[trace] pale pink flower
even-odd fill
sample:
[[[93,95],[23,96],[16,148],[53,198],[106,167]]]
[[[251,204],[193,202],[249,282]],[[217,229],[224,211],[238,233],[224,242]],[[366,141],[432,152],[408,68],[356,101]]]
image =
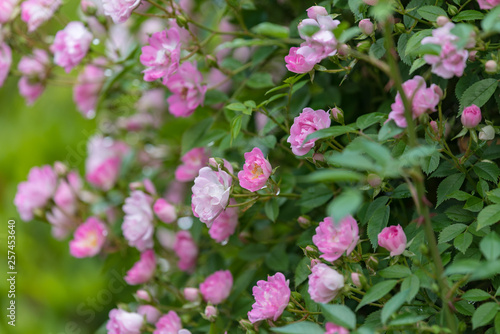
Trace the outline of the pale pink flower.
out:
[[[370,35],[372,34],[374,30],[374,26],[370,19],[364,19],[359,22],[359,27],[362,33],[366,35]]]
[[[243,188],[253,192],[257,191],[261,189],[266,185],[267,181],[270,176],[272,172],[272,168],[270,163],[264,156],[262,152],[259,148],[255,147],[251,152],[246,152],[244,155],[245,159],[245,163],[243,167],[243,170],[238,173],[239,185]]]
[[[108,137],[105,138],[101,136],[97,135],[89,139],[87,147],[88,149],[88,155],[85,165],[87,181],[96,187],[105,191],[109,190],[117,181],[122,161],[122,157],[130,150],[124,142],[116,141]]]
[[[217,308],[212,305],[207,305],[205,309],[204,314],[205,318],[206,318],[210,321],[214,321],[218,313],[217,310]]]
[[[196,288],[184,288],[183,292],[184,296],[184,297],[187,301],[194,302],[198,300],[199,294],[199,290]]]
[[[461,122],[465,128],[475,128],[481,121],[482,117],[480,108],[473,104],[473,105],[466,107],[463,111],[461,117]]]
[[[137,313],[129,312],[125,311],[121,309],[112,309],[109,314],[109,320],[106,325],[106,329],[108,330],[107,334],[140,334],[141,330],[144,320],[143,316]]]
[[[318,15],[321,16],[327,16],[328,14],[328,13],[325,7],[319,6],[312,6],[306,10],[307,14],[310,19],[316,20]]]
[[[164,199],[163,198],[159,198],[155,203],[153,207],[153,209],[155,213],[160,220],[165,223],[173,223],[177,218],[176,210],[175,207]]]
[[[360,280],[360,274],[358,273],[353,273],[355,272],[351,273],[351,279],[353,283],[356,287],[361,288],[362,286],[362,284]]]
[[[175,252],[179,258],[178,265],[179,269],[183,271],[189,272],[193,270],[196,264],[196,260],[198,255],[198,248],[191,235],[188,231],[179,231],[176,235],[175,242],[173,248]]]
[[[179,33],[178,29],[174,28],[169,29],[154,33],[149,39],[149,45],[143,46],[140,61],[147,69],[143,71],[145,81],[154,81],[163,77],[163,83],[165,84],[173,73],[178,69],[180,57],[181,47]]]
[[[162,316],[156,323],[156,328],[153,334],[177,334],[182,329],[182,325],[181,321],[179,317],[175,311],[169,311],[167,314]]]
[[[196,216],[210,228],[215,218],[225,209],[228,204],[232,180],[230,175],[224,171],[220,170],[217,173],[207,166],[200,169],[198,177],[194,180],[194,184],[192,188],[192,206],[193,214]]]
[[[109,27],[108,31],[108,35],[105,44],[105,53],[108,59],[117,62],[124,59],[133,49],[136,46],[134,36],[130,32],[128,24],[124,23],[125,24],[116,24]]]
[[[27,23],[29,32],[35,31],[41,24],[49,20],[60,6],[63,2],[60,0],[26,0],[21,3],[21,19]]]
[[[145,318],[148,323],[155,324],[161,316],[161,312],[156,308],[150,305],[142,305],[137,308],[137,313],[141,315]]]
[[[94,256],[100,252],[106,240],[107,230],[105,224],[95,217],[89,217],[85,222],[78,227],[74,233],[74,238],[69,242],[70,252],[71,255],[78,258],[89,257]]]
[[[149,281],[154,275],[156,267],[156,258],[153,250],[149,249],[141,253],[140,260],[136,262],[133,266],[127,273],[124,279],[129,285],[136,285],[145,283]]]
[[[36,100],[43,92],[45,88],[43,84],[38,82],[39,83],[32,83],[28,77],[22,76],[18,83],[18,87],[20,95],[24,97],[28,106],[33,104]]]
[[[54,63],[64,68],[68,74],[71,70],[71,69],[80,63],[87,53],[92,39],[92,35],[85,27],[82,22],[74,21],[69,23],[63,30],[57,32],[54,42],[49,49],[54,53]]]
[[[395,225],[384,228],[378,235],[378,245],[390,251],[390,256],[395,256],[399,255],[403,253],[406,247],[407,238],[401,226],[400,225],[394,226]]]
[[[318,57],[319,51],[309,46],[305,45],[300,47],[301,48],[295,47],[290,48],[289,54],[284,58],[285,60],[287,69],[291,72],[298,73],[306,73],[312,70],[315,64],[319,63],[321,60],[319,56]]]
[[[28,221],[33,219],[34,211],[45,207],[49,200],[53,195],[56,189],[57,183],[57,176],[50,165],[46,165],[41,167],[33,167],[28,174],[28,180],[19,184],[17,190],[14,202],[20,215],[23,220]]]
[[[273,276],[268,276],[268,281],[260,280],[257,282],[257,286],[254,286],[252,291],[256,302],[252,306],[252,310],[248,312],[248,318],[251,323],[267,319],[275,321],[279,318],[287,306],[290,299],[291,292],[289,286],[289,282],[282,273],[278,272]]]
[[[456,43],[459,38],[450,31],[455,27],[454,23],[449,22],[442,27],[432,30],[432,37],[426,37],[422,40],[421,44],[435,44],[441,46],[441,52],[439,56],[435,55],[424,55],[424,59],[427,63],[432,65],[432,72],[443,78],[448,79],[452,78],[454,76],[462,76],[464,70],[466,66],[466,62],[468,58],[468,51],[463,49],[458,49]]]
[[[209,234],[211,238],[218,242],[222,242],[231,236],[235,231],[236,227],[238,223],[238,210],[234,207],[230,207],[232,208],[227,208],[221,212],[217,218],[213,222],[209,230]],[[233,199],[229,202],[232,204],[237,204]]]
[[[49,222],[52,226],[51,233],[53,237],[59,240],[65,239],[71,232],[75,227],[77,223],[76,219],[72,216],[65,212],[64,212],[55,205],[50,212],[46,212],[46,217]]]
[[[325,112],[324,110],[314,110],[310,108],[304,108],[302,113],[294,119],[294,123],[291,127],[290,131],[290,135],[287,141],[291,144],[292,152],[296,155],[301,156],[307,154],[314,145],[316,140],[314,139],[304,142],[307,136],[318,130],[330,127],[331,123],[329,112]]]
[[[126,198],[123,206],[123,210],[125,213],[124,221],[122,225],[123,234],[129,245],[135,247],[140,251],[143,252],[153,247],[153,235],[154,231],[152,206],[153,200],[150,196],[139,190],[136,190],[131,193],[130,197]]]
[[[443,95],[443,93],[440,87],[434,84],[427,88],[425,79],[420,76],[416,76],[411,79],[403,83],[403,89],[407,98],[411,101],[412,109],[412,117],[415,119],[424,113],[436,111],[436,107]],[[404,107],[402,99],[399,92],[396,95],[395,101],[391,106],[392,110],[389,114],[388,120],[393,119],[398,126],[404,128],[408,126],[404,114]]]
[[[114,23],[122,23],[126,21],[131,15],[134,9],[138,7],[142,0],[102,0],[103,10],[104,8],[104,14],[111,17]]]
[[[165,21],[166,20],[154,17],[146,20],[141,24],[139,30],[137,34],[137,37],[141,45],[142,44],[147,44],[148,42],[149,37],[154,33],[165,29],[166,27]]]
[[[477,0],[478,3],[480,8],[484,10],[487,9],[491,9],[499,5],[500,5],[500,0]]]
[[[77,82],[73,89],[73,99],[76,104],[79,111],[87,118],[92,118],[95,116],[99,93],[104,83],[105,78],[104,73],[104,67],[101,66],[103,62],[99,62],[99,64],[90,64],[85,66],[82,72],[78,75]]]
[[[233,278],[231,272],[228,270],[221,270],[212,274],[206,278],[204,282],[200,284],[200,291],[206,301],[215,305],[219,304],[225,300],[229,296],[233,283]]]
[[[209,153],[207,149],[203,148],[193,148],[181,157],[182,164],[178,166],[175,172],[175,177],[177,181],[186,182],[193,181],[196,177],[202,167],[206,166],[209,159]]]
[[[169,112],[176,117],[187,117],[191,115],[199,105],[203,104],[204,99],[207,89],[207,85],[201,85],[203,78],[202,74],[196,69],[196,63],[184,62],[179,68],[177,72],[164,83],[173,94],[166,100],[169,104]]]
[[[340,326],[333,323],[327,322],[326,325],[326,330],[325,334],[349,334],[349,330],[345,328]]]
[[[142,289],[138,290],[137,289],[136,296],[139,299],[145,300],[143,301],[149,302],[151,301],[151,297],[149,293],[145,290]]]
[[[359,229],[356,220],[351,216],[347,216],[339,223],[336,225],[331,217],[326,217],[319,225],[316,229],[316,234],[312,237],[313,242],[318,248],[320,252],[324,253],[320,257],[328,261],[334,261],[341,257],[344,253],[348,256],[354,249],[359,239]]]
[[[54,195],[54,201],[58,207],[66,212],[71,214],[75,213],[77,207],[78,195],[82,187],[82,181],[80,177],[77,172],[71,171],[67,176],[67,180],[60,180],[59,184]]]
[[[327,303],[334,299],[342,288],[344,287],[344,277],[332,268],[322,263],[312,266],[312,272],[309,276],[309,287],[308,291],[311,297],[311,299],[318,303]]]
[[[0,24],[3,24],[8,22],[14,12],[14,8],[15,9],[18,2],[18,0],[4,0],[0,1]]]
[[[6,79],[9,72],[12,61],[12,52],[9,46],[5,43],[1,43],[0,46],[0,87],[2,87],[5,80]]]

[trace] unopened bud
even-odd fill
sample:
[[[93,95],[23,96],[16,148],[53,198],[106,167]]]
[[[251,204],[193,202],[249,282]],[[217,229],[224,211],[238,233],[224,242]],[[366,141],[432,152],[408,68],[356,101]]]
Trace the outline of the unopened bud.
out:
[[[215,307],[211,305],[207,305],[204,312],[204,318],[212,322],[213,322],[216,320],[218,312],[216,308]]]
[[[298,218],[298,222],[301,227],[304,228],[308,228],[310,226],[311,222],[307,217],[303,216],[299,216]]]
[[[377,188],[381,185],[382,181],[380,177],[378,175],[371,173],[373,174],[368,174],[367,179],[368,184],[373,188]]]
[[[476,56],[478,51],[474,50],[469,52],[468,60],[472,62],[476,60]]]
[[[368,40],[366,40],[359,43],[358,43],[356,47],[357,47],[358,51],[363,53],[369,50],[371,45],[371,42]]]
[[[97,8],[94,2],[90,0],[82,0],[80,4],[81,5],[81,9],[83,13],[89,16],[92,16],[96,14],[97,10]]]
[[[419,247],[420,252],[425,255],[427,255],[429,251],[427,246],[425,244],[421,244]]]
[[[176,20],[177,24],[181,27],[186,28],[188,28],[188,26],[186,18],[181,15],[177,15]]]
[[[240,326],[245,329],[248,330],[253,330],[254,328],[253,324],[249,321],[245,319],[243,319],[239,321]]]
[[[454,16],[458,14],[458,8],[456,6],[449,4],[448,5],[448,14],[450,14],[450,16]]]
[[[194,302],[198,300],[199,300],[199,291],[197,288],[193,288],[187,287],[188,288],[184,288],[184,297],[187,301]]]
[[[345,44],[340,44],[337,48],[337,54],[341,57],[346,57],[349,53],[350,48],[349,45]]]
[[[363,1],[365,4],[373,6],[377,4],[378,2],[378,0],[363,0]]]
[[[486,73],[491,74],[493,74],[497,72],[497,63],[493,60],[488,60],[485,64],[485,69]]]
[[[137,291],[136,294],[137,299],[141,299],[148,302],[151,301],[151,297],[147,291],[142,289],[141,289]]]
[[[129,184],[129,188],[131,191],[138,190],[144,190],[144,187],[142,182],[138,181],[136,182],[132,182]]]
[[[332,115],[333,119],[339,123],[342,123],[344,119],[344,114],[342,109],[335,107],[330,110]]]
[[[356,287],[361,288],[362,286],[360,279],[360,275],[357,273],[351,273],[351,279],[353,283]]]
[[[209,67],[216,67],[217,65],[217,59],[212,55],[208,55],[204,58],[206,58],[207,63]]]
[[[370,35],[372,34],[374,30],[374,26],[370,19],[364,19],[359,22],[359,27],[362,33],[366,35]]]
[[[478,135],[479,139],[485,141],[489,140],[493,140],[495,137],[495,130],[492,125],[487,125],[482,128]]]
[[[444,16],[438,16],[436,20],[436,24],[440,27],[441,27],[450,22],[450,19],[448,17]]]
[[[287,310],[291,310],[295,309],[295,304],[293,302],[289,302],[286,308]]]
[[[58,174],[60,176],[64,176],[66,175],[68,171],[68,167],[63,163],[59,161],[56,161],[54,164],[54,169],[57,175]]]
[[[407,32],[405,25],[402,23],[398,23],[394,25],[394,32],[398,33],[399,34],[403,34]]]
[[[298,292],[295,291],[291,292],[292,297],[298,302],[302,301],[303,299],[302,295]]]

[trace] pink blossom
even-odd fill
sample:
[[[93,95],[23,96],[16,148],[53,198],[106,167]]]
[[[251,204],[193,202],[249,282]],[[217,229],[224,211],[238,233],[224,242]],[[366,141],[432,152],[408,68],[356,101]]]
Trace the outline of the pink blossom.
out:
[[[327,16],[328,14],[328,13],[325,7],[319,6],[312,6],[306,10],[307,14],[310,19],[316,20],[316,19],[318,15],[323,16]]]
[[[64,212],[73,214],[76,211],[78,198],[78,193],[80,192],[82,185],[82,181],[80,177],[77,172],[73,171],[67,174],[67,180],[61,180],[58,186],[54,195],[54,201],[58,207],[64,211]]]
[[[105,53],[108,58],[114,62],[118,62],[124,59],[128,55],[132,52],[132,50],[135,46],[135,42],[134,38],[131,34],[129,29],[129,25],[125,23],[126,24],[117,24],[109,26],[108,34],[105,45]]]
[[[323,263],[319,263],[312,267],[312,272],[309,276],[309,287],[308,291],[311,297],[311,299],[318,303],[327,303],[335,298],[344,285],[344,277],[335,270]]]
[[[41,24],[50,19],[62,3],[62,0],[26,0],[21,3],[21,19],[27,23],[29,32],[35,31]]]
[[[351,216],[347,216],[339,223],[336,225],[331,217],[326,217],[319,225],[316,229],[316,233],[313,237],[313,242],[318,248],[320,252],[324,253],[320,257],[328,261],[334,261],[341,257],[344,253],[348,256],[354,249],[359,239],[358,231],[359,232],[356,220]]]
[[[199,105],[203,104],[204,99],[207,89],[207,85],[201,85],[203,78],[202,74],[196,69],[196,63],[184,62],[179,68],[177,72],[173,75],[170,78],[165,84],[173,94],[166,100],[169,104],[169,112],[176,117],[187,117],[191,115]]]
[[[282,273],[278,272],[273,276],[268,276],[268,281],[260,280],[257,282],[257,286],[254,286],[252,291],[256,302],[252,306],[252,310],[248,312],[248,318],[251,323],[254,323],[261,320],[270,319],[276,321],[281,315],[287,306],[290,298],[291,292],[289,286],[289,282]]]
[[[28,180],[19,184],[17,190],[14,202],[20,215],[23,220],[28,221],[33,219],[34,212],[35,210],[44,208],[47,203],[54,193],[57,185],[57,176],[49,164],[42,167],[33,167],[28,174]]]
[[[179,258],[178,267],[183,271],[189,272],[193,270],[196,264],[196,260],[198,255],[198,248],[191,235],[188,231],[179,231],[176,235],[176,239],[173,248],[175,252]]]
[[[151,297],[149,293],[145,290],[141,289],[139,290],[137,290],[136,295],[137,298],[149,302],[151,301]]]
[[[69,242],[70,252],[71,255],[78,258],[89,257],[94,256],[100,252],[106,240],[107,230],[105,224],[95,217],[89,217],[85,222],[78,227],[74,233],[74,238]]]
[[[399,255],[403,253],[406,247],[407,238],[401,226],[400,225],[394,226],[395,225],[384,228],[381,233],[378,234],[378,245],[390,251],[390,256],[395,256]]]
[[[427,89],[425,81],[421,76],[415,76],[415,77],[403,83],[403,89],[407,98],[411,100],[412,110],[412,115],[414,119],[427,112],[431,112],[436,111],[436,107],[443,95],[443,93],[440,87],[434,84],[433,84]],[[407,127],[407,124],[404,113],[404,107],[402,99],[399,92],[396,95],[395,101],[391,106],[392,110],[389,114],[388,120],[393,119],[398,126],[403,128]]]
[[[180,182],[176,180],[173,180],[170,184],[166,194],[165,193],[165,198],[170,202],[174,204],[180,204],[184,202],[184,199],[186,191],[186,187],[185,183]]]
[[[32,105],[36,100],[43,92],[45,88],[43,84],[41,83],[32,83],[28,77],[22,76],[18,83],[18,86],[19,92],[26,100],[26,104],[28,105]]]
[[[10,47],[5,43],[1,43],[0,46],[0,87],[2,87],[5,80],[6,79],[9,72],[12,61],[12,53]]]
[[[360,280],[360,274],[358,273],[353,273],[355,272],[351,273],[351,279],[353,283],[356,287],[361,288],[362,286],[362,284]]]
[[[374,26],[370,19],[364,19],[359,22],[359,27],[362,33],[366,35],[370,35],[372,34],[374,30]]]
[[[194,184],[192,188],[192,206],[193,214],[196,216],[210,228],[213,222],[226,207],[229,201],[230,189],[232,181],[231,176],[224,171],[220,170],[217,173],[207,166],[200,169],[198,177],[194,180]]]
[[[182,164],[178,166],[175,172],[175,176],[176,180],[183,182],[188,182],[194,180],[198,174],[199,170],[203,167],[206,166],[209,158],[209,153],[207,149],[203,148],[194,148],[189,151],[181,158]]]
[[[63,30],[57,32],[54,42],[50,48],[50,49],[54,54],[54,62],[58,65],[65,68],[66,72],[69,73],[71,69],[80,63],[87,53],[92,39],[92,35],[85,27],[82,22],[74,21],[69,23]]]
[[[18,0],[4,0],[0,1],[0,24],[3,24],[8,22],[11,17],[18,2]]]
[[[90,64],[85,66],[82,72],[78,75],[77,82],[73,90],[73,99],[75,102],[79,111],[87,118],[93,118],[95,114],[100,91],[104,83],[105,78],[104,74],[103,59],[99,59],[95,64]]]
[[[153,207],[153,209],[155,213],[160,220],[165,223],[173,223],[177,218],[176,210],[175,207],[164,199],[163,198],[159,198],[155,203]]]
[[[237,208],[231,207],[232,208],[227,208],[221,212],[217,218],[213,222],[209,230],[209,234],[211,238],[218,242],[222,242],[231,236],[235,231],[236,227],[238,223],[238,212]],[[232,204],[237,204],[233,199],[229,202]]]
[[[149,37],[154,33],[165,29],[166,27],[165,21],[166,20],[154,17],[146,20],[142,23],[140,27],[137,35],[138,39],[141,44],[147,44],[148,42]]]
[[[116,182],[119,174],[122,158],[129,150],[128,146],[124,142],[116,141],[108,137],[105,138],[101,136],[97,135],[89,139],[88,145],[88,155],[85,165],[87,181],[96,187],[105,191],[109,190]]]
[[[184,293],[184,298],[188,301],[193,302],[197,301],[199,296],[199,290],[196,288],[184,288],[183,295]]]
[[[141,252],[140,260],[134,264],[132,268],[128,271],[124,279],[129,285],[136,285],[145,283],[149,281],[154,275],[156,267],[156,258],[153,250],[148,250],[142,253]]]
[[[106,329],[108,330],[108,334],[140,334],[144,319],[140,314],[136,313],[128,312],[121,309],[112,309],[109,314],[109,321],[107,322]]]
[[[499,5],[500,5],[500,0],[477,0],[478,3],[480,8],[484,10],[487,9],[491,9]]]
[[[480,108],[473,104],[473,105],[466,107],[463,111],[461,117],[461,121],[464,127],[469,128],[475,128],[480,122],[482,118],[481,112]]]
[[[212,274],[206,278],[204,282],[200,284],[200,290],[203,297],[206,301],[215,305],[219,304],[225,300],[229,296],[233,283],[233,278],[231,272],[228,270],[221,270]]]
[[[298,73],[306,73],[312,70],[315,64],[319,63],[321,60],[318,55],[318,50],[306,45],[299,48],[295,47],[290,48],[289,54],[285,58],[286,65],[287,69],[291,72]]]
[[[291,126],[289,138],[286,140],[291,144],[292,152],[296,155],[301,156],[306,154],[314,147],[315,139],[304,142],[308,135],[318,130],[330,127],[331,123],[329,112],[325,112],[324,110],[314,110],[310,108],[304,108],[302,113],[294,119],[294,124]]]
[[[466,62],[468,57],[468,51],[457,48],[456,43],[459,38],[450,31],[455,27],[454,23],[449,22],[442,27],[432,30],[432,37],[426,37],[422,40],[421,44],[435,44],[441,46],[441,52],[439,56],[435,55],[424,55],[424,59],[427,63],[432,65],[432,72],[443,78],[448,79],[452,78],[454,76],[462,76],[464,70],[466,66]]]
[[[103,10],[104,8],[104,14],[111,17],[114,23],[122,23],[126,21],[130,17],[133,10],[139,6],[141,0],[102,0]]]
[[[251,152],[246,152],[244,155],[245,159],[245,163],[243,167],[243,170],[238,173],[239,185],[243,188],[253,192],[257,191],[261,189],[266,185],[267,181],[270,176],[272,172],[272,168],[268,160],[264,156],[262,152],[259,148],[255,147]]]
[[[345,328],[340,326],[333,323],[327,322],[326,325],[326,330],[325,334],[349,334],[349,330]]]
[[[49,222],[52,226],[51,233],[53,237],[59,240],[65,239],[75,227],[77,223],[75,217],[69,215],[68,213],[64,212],[55,205],[50,212],[46,212],[46,217]]]
[[[161,312],[156,308],[150,305],[142,305],[138,307],[137,312],[137,313],[141,315],[145,318],[148,323],[155,324],[161,316]]]
[[[142,53],[140,57],[140,62],[147,67],[143,72],[145,81],[154,81],[163,77],[163,83],[165,84],[171,75],[178,69],[180,57],[181,47],[178,28],[171,28],[169,29],[154,33],[148,40],[150,44],[142,47]]]
[[[215,321],[215,319],[218,313],[217,310],[217,308],[212,305],[207,305],[205,309],[204,314],[205,318],[206,318],[210,321]]]
[[[180,319],[175,311],[170,311],[165,315],[164,315],[158,320],[156,324],[156,328],[153,334],[177,334],[182,328],[182,324]]]
[[[126,198],[123,206],[123,210],[125,213],[124,221],[122,225],[123,234],[129,245],[135,247],[142,252],[153,247],[153,235],[154,231],[153,220],[153,212],[152,207],[153,199],[142,191],[136,190],[131,193],[130,197]]]

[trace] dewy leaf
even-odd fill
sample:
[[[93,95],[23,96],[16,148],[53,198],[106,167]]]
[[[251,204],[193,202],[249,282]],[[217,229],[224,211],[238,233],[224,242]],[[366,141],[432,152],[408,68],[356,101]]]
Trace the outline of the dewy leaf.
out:
[[[304,322],[289,324],[283,327],[278,328],[273,326],[270,330],[276,333],[289,334],[305,334],[303,333],[312,334],[324,334],[325,332],[318,324],[311,322],[304,321]]]
[[[482,239],[480,243],[480,249],[483,254],[488,261],[493,261],[499,258],[500,256],[500,237],[495,232],[491,232]]]
[[[498,305],[494,302],[489,302],[483,304],[477,308],[472,317],[472,323],[473,329],[487,325],[490,321],[492,321],[496,314],[498,310]]]
[[[464,108],[474,104],[479,107],[481,107],[489,100],[496,90],[499,82],[495,79],[489,78],[490,79],[485,79],[475,83],[466,90],[460,99],[460,115]]]
[[[334,200],[328,205],[327,212],[330,217],[332,217],[335,222],[340,222],[344,218],[349,215],[354,215],[362,203],[363,199],[362,193],[358,190],[351,188],[346,188],[340,195],[336,196]]]
[[[356,311],[362,307],[368,304],[376,301],[383,297],[391,291],[396,285],[398,281],[396,280],[387,280],[380,282],[370,288],[366,293],[362,299],[360,303],[356,309]]]
[[[430,21],[435,22],[438,16],[443,16],[447,17],[447,13],[441,7],[433,6],[423,6],[419,8],[418,7],[417,11],[424,19]]]
[[[409,290],[403,290],[392,297],[384,306],[382,310],[381,317],[382,323],[385,324],[391,315],[398,311],[407,299],[409,292]]]
[[[465,179],[465,175],[461,173],[456,173],[458,174],[451,175],[447,177],[439,184],[437,192],[437,199],[436,208],[444,201],[448,199],[447,196],[455,191],[460,189]]]
[[[343,305],[320,304],[321,310],[327,321],[332,322],[335,324],[339,325],[348,329],[354,329],[356,326],[356,316],[354,312],[348,307]]]
[[[467,225],[463,224],[454,224],[449,226],[448,226],[441,231],[439,235],[438,242],[439,244],[448,242],[449,241],[453,239],[463,232],[467,227]]]
[[[478,215],[477,219],[478,223],[477,230],[479,230],[487,226],[493,225],[499,221],[500,221],[500,204],[493,204],[495,205],[490,205],[481,210]]]

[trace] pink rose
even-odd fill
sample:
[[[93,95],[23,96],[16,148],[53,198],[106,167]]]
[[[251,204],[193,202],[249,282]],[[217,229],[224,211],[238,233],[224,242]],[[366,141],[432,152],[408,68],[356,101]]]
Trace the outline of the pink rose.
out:
[[[390,251],[390,256],[395,256],[399,255],[403,253],[406,247],[407,238],[401,226],[400,225],[394,226],[395,225],[384,228],[381,233],[378,234],[378,245]]]
[[[312,6],[306,10],[307,14],[310,19],[316,20],[316,19],[318,15],[323,16],[327,16],[328,14],[328,13],[325,7],[319,6]]]
[[[500,0],[477,0],[478,3],[480,8],[484,10],[487,9],[491,9],[499,5],[500,5]]]
[[[68,215],[68,213],[64,212],[55,205],[50,212],[46,212],[46,217],[49,222],[52,226],[51,233],[54,238],[61,240],[65,239],[70,233],[74,229],[77,222],[73,216]]]
[[[140,334],[143,323],[143,316],[137,313],[128,312],[121,309],[112,309],[109,314],[110,319],[107,323],[106,328],[108,330],[108,334]]]
[[[183,182],[188,182],[194,180],[198,174],[199,170],[203,167],[206,166],[209,159],[208,150],[204,148],[194,148],[189,151],[181,158],[182,164],[178,166],[175,172],[175,176],[176,180]]]
[[[316,229],[316,233],[313,237],[313,242],[318,248],[320,252],[324,253],[320,257],[328,261],[334,261],[341,257],[345,252],[347,257],[353,250],[359,239],[359,229],[356,221],[352,216],[348,216],[336,225],[331,217],[326,217],[319,225]]]
[[[287,141],[291,144],[292,152],[296,155],[301,156],[306,154],[314,147],[315,139],[304,142],[308,135],[318,130],[330,127],[331,121],[329,113],[322,110],[314,110],[310,108],[304,108],[302,113],[295,117],[294,122],[290,130],[290,135]]]
[[[359,27],[362,33],[366,35],[370,35],[372,34],[374,30],[374,26],[370,19],[364,19],[359,22]]]
[[[199,290],[196,288],[184,288],[183,292],[184,296],[184,297],[187,301],[194,302],[198,300],[199,294]]]
[[[162,316],[156,323],[156,328],[153,334],[177,334],[182,328],[182,324],[180,319],[177,314],[173,311],[169,311],[166,315]]]
[[[43,92],[45,88],[43,84],[39,83],[32,83],[28,77],[22,76],[18,83],[18,87],[20,95],[24,97],[28,106],[33,104],[36,100]]]
[[[77,228],[74,234],[74,238],[69,242],[70,252],[71,255],[77,258],[90,257],[94,256],[100,252],[106,240],[107,230],[105,224],[95,217],[89,217],[86,221]]]
[[[176,117],[187,117],[191,115],[199,105],[203,104],[204,99],[207,89],[207,85],[201,85],[203,78],[202,74],[196,69],[196,63],[184,62],[175,74],[171,76],[169,80],[164,83],[173,94],[167,99],[169,106],[169,112]]]
[[[231,176],[224,171],[220,170],[217,173],[207,166],[200,169],[198,177],[194,180],[194,184],[192,188],[192,206],[193,214],[196,216],[210,228],[213,222],[226,207],[229,201],[230,189],[232,181]]]
[[[349,334],[349,330],[345,328],[340,326],[333,323],[327,322],[326,325],[326,330],[325,334]]]
[[[18,0],[4,0],[0,1],[0,24],[4,24],[8,22],[12,15],[17,4]]]
[[[69,73],[73,67],[79,64],[86,55],[93,37],[91,33],[86,29],[82,22],[74,21],[69,23],[63,30],[57,32],[54,42],[49,49],[54,53],[54,63],[65,68],[65,72]]]
[[[21,19],[28,24],[28,32],[33,32],[43,23],[51,18],[55,12],[60,6],[63,2],[60,0],[26,0],[21,3]]]
[[[291,72],[298,73],[306,73],[312,70],[315,64],[319,63],[321,60],[318,55],[319,51],[316,49],[306,45],[299,48],[295,47],[290,48],[289,54],[284,58],[285,60],[287,69]]]
[[[50,165],[46,165],[42,167],[33,167],[28,174],[28,180],[19,184],[17,190],[14,202],[20,215],[23,220],[28,221],[33,219],[34,211],[37,209],[43,209],[56,190],[57,182],[57,176]]]
[[[173,248],[175,252],[179,258],[178,266],[182,271],[191,272],[194,268],[196,264],[196,260],[198,255],[198,248],[191,235],[188,231],[179,231],[176,235],[175,242]]]
[[[153,199],[142,191],[136,190],[131,193],[130,197],[126,198],[123,206],[123,210],[125,213],[124,221],[122,225],[123,234],[129,245],[135,247],[140,251],[143,252],[153,247],[153,233],[154,233],[152,205]]]
[[[160,220],[165,223],[173,223],[177,218],[176,210],[175,207],[164,199],[163,198],[159,198],[155,203],[153,207],[153,209],[155,213]]]
[[[96,64],[90,64],[85,66],[82,72],[78,75],[77,82],[73,90],[73,99],[82,115],[89,119],[95,117],[96,109],[100,91],[105,81],[104,70],[103,66],[105,61],[104,59],[100,59],[94,63]]]
[[[155,324],[161,316],[161,312],[156,308],[150,305],[142,305],[138,307],[137,312],[139,314],[144,317],[148,323]]]
[[[268,281],[260,280],[257,282],[257,286],[254,286],[252,291],[256,302],[252,306],[252,310],[248,312],[248,318],[251,323],[254,323],[261,320],[270,319],[276,321],[281,315],[287,306],[290,298],[291,292],[289,286],[289,282],[282,273],[278,272],[273,276],[268,276]]]
[[[134,9],[138,7],[142,0],[102,0],[102,4],[104,12],[104,14],[111,17],[114,23],[122,23],[126,21],[131,15]]]
[[[220,270],[207,277],[204,282],[200,284],[200,290],[203,297],[206,301],[215,305],[219,304],[225,300],[229,296],[233,283],[233,278],[231,272],[228,270]]]
[[[156,258],[153,250],[148,250],[142,253],[141,252],[140,260],[134,264],[132,268],[128,271],[124,279],[129,285],[136,285],[145,283],[149,281],[154,275],[156,267]]]
[[[147,67],[143,72],[145,81],[154,81],[163,77],[163,83],[165,84],[171,75],[178,69],[180,57],[181,47],[178,28],[171,28],[169,29],[154,33],[149,39],[149,45],[143,46],[140,61],[143,65]]]
[[[261,189],[266,185],[267,181],[270,176],[272,172],[272,168],[268,160],[264,156],[262,152],[259,148],[255,147],[251,152],[246,152],[244,155],[245,159],[245,163],[243,167],[243,170],[238,173],[239,185],[243,188],[253,192],[257,191]]]
[[[78,195],[82,187],[82,181],[79,175],[75,171],[71,171],[73,172],[68,173],[66,180],[61,180],[54,195],[54,201],[58,207],[64,211],[64,212],[73,214],[77,210]]]
[[[334,299],[342,288],[344,287],[344,277],[335,270],[322,263],[312,266],[312,272],[309,276],[309,287],[308,291],[311,297],[311,299],[318,303],[327,303]]]
[[[464,127],[467,128],[475,128],[481,121],[482,117],[480,108],[473,104],[473,105],[466,107],[463,111],[461,117],[461,121]]]
[[[220,243],[229,238],[235,231],[236,227],[238,223],[238,209],[234,207],[230,207],[232,208],[227,208],[221,212],[217,218],[215,218],[209,230],[209,234],[211,238]],[[232,204],[237,204],[233,199],[229,202]]]
[[[145,300],[143,301],[149,302],[151,301],[151,297],[149,293],[145,290],[142,289],[138,290],[137,289],[136,296],[139,299]]]
[[[5,80],[6,79],[9,72],[12,61],[12,53],[10,47],[5,43],[1,43],[0,46],[0,87],[2,87]]]
[[[205,318],[206,318],[210,321],[215,321],[215,319],[218,313],[217,310],[217,308],[211,305],[207,305],[205,309],[204,314]]]

